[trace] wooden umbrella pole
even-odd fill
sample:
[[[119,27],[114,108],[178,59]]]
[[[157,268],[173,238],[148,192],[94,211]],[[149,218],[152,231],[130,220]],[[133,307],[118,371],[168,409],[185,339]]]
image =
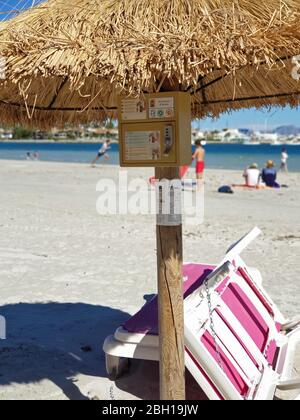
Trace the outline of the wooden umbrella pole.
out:
[[[183,292],[182,269],[183,256],[182,237],[182,225],[178,226],[157,226],[158,285],[159,307],[159,328],[160,362],[160,396],[161,400],[185,400],[185,374],[184,351],[184,327],[183,304]],[[179,168],[156,168],[156,180],[167,179],[171,180],[179,178]]]

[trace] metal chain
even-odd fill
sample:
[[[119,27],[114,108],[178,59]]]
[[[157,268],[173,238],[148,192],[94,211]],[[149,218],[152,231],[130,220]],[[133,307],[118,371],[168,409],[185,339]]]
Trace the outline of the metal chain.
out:
[[[208,305],[210,322],[210,327],[212,334],[213,339],[215,344],[217,356],[217,361],[221,369],[225,372],[220,351],[220,348],[217,340],[217,336],[214,323],[213,316],[213,312],[212,305],[211,296],[209,288],[209,283],[207,278],[204,283],[206,292]]]

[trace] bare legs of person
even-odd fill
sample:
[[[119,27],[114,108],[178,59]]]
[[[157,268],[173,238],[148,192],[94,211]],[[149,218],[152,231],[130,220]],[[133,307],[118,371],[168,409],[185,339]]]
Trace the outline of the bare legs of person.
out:
[[[98,154],[95,159],[91,162],[91,165],[94,169],[96,165],[96,164],[99,159],[103,157],[105,161],[108,161],[109,160],[109,156],[106,154]]]
[[[91,166],[94,168],[96,165],[96,164],[100,157],[98,154],[95,159],[91,162]]]
[[[202,173],[198,173],[196,174],[197,184],[197,191],[201,191],[204,186],[204,174]]]

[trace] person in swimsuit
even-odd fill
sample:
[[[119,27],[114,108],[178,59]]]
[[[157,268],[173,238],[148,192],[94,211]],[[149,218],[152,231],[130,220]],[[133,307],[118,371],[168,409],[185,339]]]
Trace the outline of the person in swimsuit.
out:
[[[204,173],[205,165],[205,151],[200,140],[197,140],[195,143],[196,149],[193,158],[196,162],[196,173],[197,183],[199,187],[201,187],[203,182]]]
[[[289,156],[286,148],[284,148],[283,150],[282,148],[281,161],[281,165],[280,170],[286,172],[288,172],[288,164],[287,164]]]
[[[97,161],[102,157],[104,157],[106,161],[107,160],[109,159],[109,155],[108,157],[107,152],[110,148],[110,144],[111,142],[108,138],[103,144],[101,148],[99,150],[97,155],[93,161],[92,160],[92,164],[91,162],[92,167],[95,167]]]

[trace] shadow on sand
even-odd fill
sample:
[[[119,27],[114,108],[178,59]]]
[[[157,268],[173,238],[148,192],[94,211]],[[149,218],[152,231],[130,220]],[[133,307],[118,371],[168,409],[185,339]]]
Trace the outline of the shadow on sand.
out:
[[[105,357],[102,351],[102,346],[105,338],[114,332],[116,328],[129,318],[129,314],[112,308],[81,303],[62,303],[50,302],[48,303],[23,303],[0,306],[0,314],[6,318],[7,326],[7,340],[0,340],[0,386],[12,384],[31,384],[45,380],[49,380],[59,387],[67,398],[71,400],[78,400],[91,399],[82,393],[77,384],[77,375],[86,375],[90,383],[107,377],[105,366]],[[128,394],[144,400],[154,400],[159,398],[159,374],[158,363],[142,361],[133,361],[129,372],[115,383],[106,383],[106,390],[101,389],[103,383],[98,381],[98,390],[95,396],[100,399],[109,399],[112,393],[113,399],[121,399]],[[187,373],[187,399],[203,399],[203,394],[191,376]],[[51,397],[45,389],[41,394],[53,400],[57,397],[56,391]],[[34,394],[29,393],[30,397],[34,398]]]
[[[106,377],[104,354],[102,352],[102,344],[107,335],[111,334],[118,326],[128,318],[129,314],[112,308],[81,303],[23,303],[1,306],[0,314],[5,317],[7,325],[7,340],[0,340],[0,386],[15,383],[23,383],[28,384],[48,379],[57,385],[70,400],[87,399],[80,391],[76,385],[76,375],[81,374],[93,377]]]

